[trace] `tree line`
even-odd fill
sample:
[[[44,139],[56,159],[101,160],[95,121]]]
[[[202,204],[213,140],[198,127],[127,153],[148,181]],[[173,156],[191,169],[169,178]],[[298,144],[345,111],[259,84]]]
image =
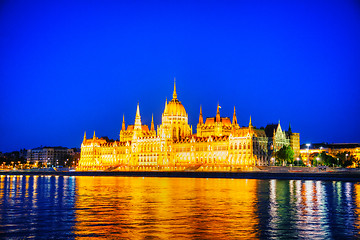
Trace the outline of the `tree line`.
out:
[[[358,169],[360,166],[360,159],[355,157],[354,155],[347,151],[337,153],[333,155],[327,153],[324,151],[320,153],[313,153],[309,155],[310,162],[312,166],[317,166],[322,165],[320,166],[338,167],[342,167],[346,168],[355,165]],[[280,150],[274,153],[275,161],[275,165],[283,166],[287,165],[300,166],[305,166],[304,160],[300,157],[297,159],[294,158],[294,153],[293,149],[289,146],[284,145]]]

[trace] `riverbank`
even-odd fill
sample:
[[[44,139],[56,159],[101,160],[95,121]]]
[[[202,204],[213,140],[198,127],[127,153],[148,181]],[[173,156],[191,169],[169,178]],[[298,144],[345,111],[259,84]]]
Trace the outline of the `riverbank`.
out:
[[[278,171],[282,169],[275,171],[270,169],[265,171],[253,171],[231,172],[211,172],[189,171],[65,171],[43,171],[39,170],[35,171],[0,171],[0,175],[18,175],[39,176],[37,175],[46,176],[109,176],[132,177],[166,177],[189,178],[223,178],[246,179],[275,179],[298,180],[314,180],[337,181],[345,181],[360,182],[360,171],[338,171],[316,172],[295,172],[298,170]]]

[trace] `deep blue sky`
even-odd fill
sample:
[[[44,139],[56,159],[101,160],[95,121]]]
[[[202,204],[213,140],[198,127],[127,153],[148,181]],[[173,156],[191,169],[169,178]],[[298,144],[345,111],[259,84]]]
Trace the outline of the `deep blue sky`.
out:
[[[220,115],[232,117],[233,107],[236,106],[239,125],[247,125],[251,114],[253,123],[257,128],[280,120],[284,129],[291,123],[293,131],[300,132],[301,142],[360,142],[360,1],[349,0],[329,1],[201,1],[156,1],[152,2],[128,1],[26,1],[8,0],[0,2],[0,151],[6,152],[26,148],[33,148],[41,145],[79,147],[85,130],[90,138],[95,130],[97,135],[118,139],[123,113],[127,124],[133,124],[138,100],[143,123],[150,124],[152,112],[156,125],[160,124],[165,98],[172,99],[173,77],[177,79],[178,96],[189,114],[189,121],[195,131],[201,103],[205,117],[215,116],[218,101],[222,107]]]

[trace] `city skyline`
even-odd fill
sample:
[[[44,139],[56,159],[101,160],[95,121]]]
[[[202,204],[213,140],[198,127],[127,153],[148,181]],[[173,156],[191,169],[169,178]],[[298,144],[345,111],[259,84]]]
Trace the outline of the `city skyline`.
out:
[[[358,93],[360,89],[360,5],[352,1],[333,2],[323,1],[308,1],[301,3],[288,3],[280,1],[275,3],[240,3],[191,2],[179,4],[166,2],[136,4],[128,2],[103,4],[99,3],[84,4],[67,1],[60,3],[41,1],[26,3],[9,1],[2,3],[0,25],[3,34],[0,40],[1,113],[0,120],[0,151],[5,152],[44,146],[80,147],[85,130],[90,137],[95,129],[97,136],[118,139],[124,114],[126,125],[134,124],[137,103],[139,103],[143,124],[150,125],[153,113],[155,126],[160,124],[166,98],[171,100],[173,80],[176,76],[177,92],[189,115],[189,123],[195,131],[201,105],[204,118],[215,116],[217,103],[221,106],[221,117],[231,117],[235,105],[239,126],[247,126],[251,115],[253,125],[258,128],[280,121],[283,128],[287,129],[290,122],[294,131],[300,132],[300,142],[360,142],[360,97]]]

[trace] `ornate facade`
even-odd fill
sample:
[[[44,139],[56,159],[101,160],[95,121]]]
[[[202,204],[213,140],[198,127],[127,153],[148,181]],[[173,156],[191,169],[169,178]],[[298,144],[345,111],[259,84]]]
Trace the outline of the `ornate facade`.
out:
[[[152,119],[150,130],[148,126],[141,123],[140,109],[138,103],[136,112],[135,123],[126,127],[124,116],[120,136],[120,140],[111,142],[96,137],[94,132],[93,138],[87,139],[85,134],[81,149],[81,158],[78,165],[78,170],[128,170],[132,171],[141,170],[147,171],[158,170],[175,170],[234,171],[241,169],[251,169],[257,165],[269,165],[272,152],[285,144],[290,144],[290,138],[282,131],[279,123],[273,137],[267,136],[265,129],[257,129],[252,125],[251,118],[248,127],[240,127],[237,122],[235,107],[232,121],[227,117],[221,117],[218,105],[216,117],[208,118],[204,122],[201,107],[196,135],[188,122],[188,115],[184,107],[177,97],[176,88],[174,83],[173,99],[169,103],[166,99],[161,125],[157,129],[156,133]]]

